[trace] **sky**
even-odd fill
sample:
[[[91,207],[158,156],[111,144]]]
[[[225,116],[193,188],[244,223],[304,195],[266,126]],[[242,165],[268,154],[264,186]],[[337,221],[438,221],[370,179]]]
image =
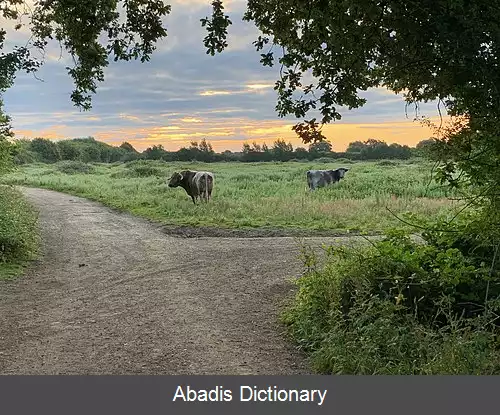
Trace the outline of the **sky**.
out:
[[[292,142],[294,147],[304,146],[291,128],[298,120],[292,117],[279,118],[275,110],[277,95],[273,88],[279,74],[279,67],[264,67],[259,63],[260,56],[252,44],[259,34],[253,24],[241,21],[247,2],[243,0],[226,0],[225,5],[233,23],[229,28],[228,48],[221,54],[214,56],[207,55],[203,43],[206,33],[199,20],[211,14],[210,0],[173,0],[171,14],[163,20],[169,36],[159,42],[151,60],[144,64],[137,62],[111,62],[105,73],[105,81],[98,86],[91,111],[80,112],[69,99],[73,86],[65,68],[72,63],[66,54],[61,55],[59,45],[51,44],[45,53],[45,64],[36,76],[20,73],[14,86],[4,94],[5,109],[12,117],[16,138],[44,137],[55,140],[91,136],[115,146],[127,141],[140,151],[158,144],[172,151],[204,138],[211,143],[215,151],[240,151],[244,142],[271,143],[279,138]],[[349,142],[374,138],[413,146],[432,135],[432,131],[414,120],[415,107],[406,107],[403,97],[383,88],[376,88],[361,93],[369,101],[363,108],[352,110],[341,110],[342,120],[324,127],[323,131],[333,146],[333,151],[344,151]],[[439,115],[436,103],[420,104],[419,115],[437,119]],[[11,33],[8,45],[24,44],[29,36],[27,31]],[[2,21],[3,28],[9,24]]]

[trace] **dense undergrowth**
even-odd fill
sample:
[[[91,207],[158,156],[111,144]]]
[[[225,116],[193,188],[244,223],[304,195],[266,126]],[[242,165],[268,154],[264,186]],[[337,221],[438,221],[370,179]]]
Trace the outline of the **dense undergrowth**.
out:
[[[479,214],[450,223],[428,223],[428,230],[422,234],[424,241],[414,241],[402,231],[389,231],[384,239],[361,248],[326,247],[327,262],[319,268],[314,252],[304,249],[304,259],[309,271],[297,281],[299,289],[296,297],[282,317],[294,340],[309,357],[316,371],[327,374],[470,374],[500,374],[500,350],[497,338],[500,306],[499,263],[486,260],[495,256],[498,245],[494,245],[481,230],[481,219]]]
[[[35,257],[37,251],[39,240],[37,228],[37,214],[33,209],[18,191],[8,186],[0,186],[0,280],[14,277],[20,273],[24,264]]]

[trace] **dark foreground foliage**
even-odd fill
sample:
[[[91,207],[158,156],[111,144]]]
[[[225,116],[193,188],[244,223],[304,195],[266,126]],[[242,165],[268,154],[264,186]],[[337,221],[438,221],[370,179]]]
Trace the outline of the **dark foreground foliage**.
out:
[[[314,255],[306,250],[305,260],[309,271],[297,281],[299,290],[294,302],[284,313],[284,320],[297,344],[310,356],[315,369],[323,374],[500,374],[500,351],[497,339],[500,286],[498,263],[485,260],[492,258],[497,247],[483,238],[478,228],[474,228],[475,219],[470,217],[452,225],[436,224],[423,234],[424,242],[412,240],[402,232],[390,231],[384,239],[362,248],[330,247],[326,249],[327,261],[323,267],[318,268]],[[447,225],[446,232],[441,231]]]

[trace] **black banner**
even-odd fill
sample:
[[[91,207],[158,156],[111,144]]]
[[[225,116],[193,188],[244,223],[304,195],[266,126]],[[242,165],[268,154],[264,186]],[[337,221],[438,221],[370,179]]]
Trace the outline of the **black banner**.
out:
[[[500,377],[458,377],[336,376],[96,376],[0,376],[0,410],[2,414],[73,415],[86,414],[155,415],[171,413],[180,414],[273,414],[277,413],[296,414],[314,413],[333,414],[392,414],[403,415],[428,413],[441,415],[452,414],[496,413],[498,405],[496,395],[500,385]]]

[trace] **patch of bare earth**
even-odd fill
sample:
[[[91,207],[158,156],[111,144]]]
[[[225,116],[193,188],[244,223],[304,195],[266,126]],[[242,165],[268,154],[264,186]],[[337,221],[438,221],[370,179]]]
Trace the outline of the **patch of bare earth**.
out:
[[[99,204],[76,197],[41,189],[22,189],[27,197],[39,209],[44,251],[40,259],[29,268],[24,276],[13,281],[0,282],[0,374],[308,374],[308,366],[299,353],[289,345],[278,322],[281,303],[291,292],[290,277],[296,276],[302,271],[297,241],[290,237],[241,238],[238,234],[203,237],[181,238],[165,234],[165,228],[126,214],[120,214]],[[318,246],[323,242],[346,242],[345,238],[309,238],[308,243]]]

